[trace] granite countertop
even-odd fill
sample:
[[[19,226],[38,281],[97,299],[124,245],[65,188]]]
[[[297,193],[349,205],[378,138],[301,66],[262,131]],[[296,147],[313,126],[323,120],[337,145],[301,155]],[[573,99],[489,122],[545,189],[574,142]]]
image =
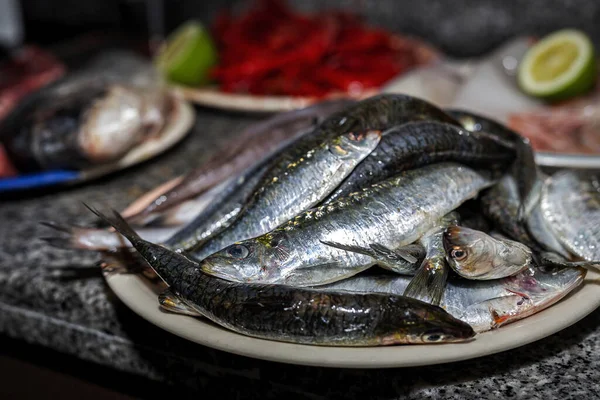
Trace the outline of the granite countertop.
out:
[[[0,199],[0,335],[71,355],[87,362],[138,375],[149,380],[192,390],[217,389],[226,398],[280,398],[284,396],[314,399],[336,398],[344,396],[393,399],[406,396],[411,399],[444,397],[481,399],[513,396],[519,398],[592,398],[600,394],[600,309],[578,323],[550,337],[514,350],[473,360],[429,367],[369,370],[332,369],[286,365],[233,355],[192,343],[163,331],[147,322],[125,307],[107,286],[97,266],[98,255],[83,251],[67,251],[48,246],[38,238],[51,232],[38,222],[44,220],[85,224],[95,220],[81,202],[106,205],[120,209],[145,191],[201,162],[215,149],[224,145],[233,131],[253,119],[249,117],[197,108],[197,119],[193,132],[171,151],[150,162],[85,185],[46,193]]]

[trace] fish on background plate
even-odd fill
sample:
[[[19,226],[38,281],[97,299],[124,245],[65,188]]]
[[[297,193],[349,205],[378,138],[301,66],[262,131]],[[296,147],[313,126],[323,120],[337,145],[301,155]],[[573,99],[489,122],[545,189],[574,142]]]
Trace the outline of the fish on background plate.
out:
[[[147,159],[165,150],[183,137],[188,131],[193,120],[193,112],[189,106],[169,93],[150,64],[137,56],[126,52],[114,51],[99,56],[85,68],[72,73],[23,99],[19,105],[0,123],[0,138],[7,161],[18,171],[16,177],[0,179],[0,191],[20,190],[62,183],[80,182],[114,171]]]

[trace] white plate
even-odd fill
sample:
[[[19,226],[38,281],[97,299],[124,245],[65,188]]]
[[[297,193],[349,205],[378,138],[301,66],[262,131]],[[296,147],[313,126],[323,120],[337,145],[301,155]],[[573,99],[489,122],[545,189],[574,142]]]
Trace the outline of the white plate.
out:
[[[314,97],[256,95],[229,93],[223,92],[214,87],[200,88],[190,88],[176,85],[173,89],[177,94],[189,101],[199,105],[203,106],[232,111],[260,113],[269,113],[282,112],[305,108],[319,101],[325,100]],[[364,92],[357,96],[342,93],[329,95],[326,99],[343,98],[353,98],[358,100],[372,96],[378,93],[378,90],[370,90]]]
[[[576,154],[567,154],[544,152],[537,152],[535,155],[536,163],[541,166],[549,167],[562,168],[598,169],[600,169],[600,155]]]
[[[164,312],[159,307],[157,296],[164,287],[152,284],[146,279],[138,275],[128,274],[115,274],[107,277],[107,283],[117,296],[138,315],[165,330],[196,343],[235,354],[261,359],[286,363],[316,366],[352,368],[381,368],[418,366],[444,363],[474,358],[515,348],[549,336],[577,322],[600,306],[600,288],[598,284],[599,275],[590,271],[581,287],[553,306],[528,318],[479,335],[469,342],[452,344],[424,345],[404,345],[360,348],[299,345],[253,338],[235,333],[202,319]]]
[[[292,96],[254,95],[222,92],[216,87],[204,87],[200,88],[180,86],[175,85],[173,90],[187,100],[202,106],[234,111],[248,112],[269,113],[287,111],[304,108],[322,99],[314,97]],[[432,64],[441,58],[441,53],[434,47],[418,38],[405,35],[394,35],[397,47],[413,47],[416,51],[415,55],[417,64],[422,65]],[[372,96],[381,91],[377,89],[372,89],[355,96],[348,93],[332,93],[327,99],[346,97],[360,99]]]

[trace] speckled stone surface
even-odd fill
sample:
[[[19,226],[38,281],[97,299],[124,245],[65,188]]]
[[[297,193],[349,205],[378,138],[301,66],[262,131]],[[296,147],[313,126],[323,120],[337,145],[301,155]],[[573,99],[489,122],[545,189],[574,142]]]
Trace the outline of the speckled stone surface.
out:
[[[594,398],[600,394],[600,309],[573,326],[551,337],[515,350],[470,361],[429,367],[383,370],[344,370],[285,365],[232,355],[188,342],[155,327],[126,308],[107,287],[96,265],[97,256],[83,251],[66,251],[49,247],[37,238],[50,234],[49,229],[39,224],[42,219],[87,224],[95,219],[80,203],[104,204],[121,209],[141,193],[162,181],[185,171],[191,163],[199,162],[218,146],[223,146],[235,129],[253,119],[249,117],[198,109],[196,126],[188,138],[168,153],[151,162],[89,184],[53,193],[2,200],[0,206],[0,333],[76,356],[82,359],[139,375],[153,380],[200,390],[217,387],[226,396],[236,398],[280,398],[284,396],[314,399],[336,398],[345,396],[392,399],[407,396],[412,399],[435,398],[455,398],[492,399],[511,396],[518,398]]]
[[[469,361],[429,367],[380,370],[343,370],[285,365],[232,355],[188,342],[155,327],[126,308],[107,287],[96,265],[98,257],[92,253],[54,249],[38,239],[51,233],[37,222],[44,220],[85,224],[95,219],[81,203],[103,204],[120,209],[148,189],[197,165],[218,147],[226,145],[228,138],[241,126],[251,121],[254,117],[197,108],[197,124],[188,138],[166,154],[152,161],[91,183],[67,189],[22,196],[0,197],[0,334],[76,356],[83,360],[139,375],[148,379],[198,391],[217,390],[224,398],[265,399],[295,398],[314,399],[344,398],[419,399],[437,398],[456,399],[491,399],[504,398],[563,399],[600,398],[600,309],[576,324],[552,336],[518,349]],[[600,2],[563,0],[461,1],[384,2],[339,0],[325,3],[330,6],[358,7],[367,13],[370,20],[399,30],[421,35],[456,55],[472,55],[495,46],[515,33],[541,33],[564,26],[580,26],[600,40]],[[194,2],[176,1],[180,15],[212,15],[220,2]],[[298,7],[311,9],[321,1],[300,1]]]

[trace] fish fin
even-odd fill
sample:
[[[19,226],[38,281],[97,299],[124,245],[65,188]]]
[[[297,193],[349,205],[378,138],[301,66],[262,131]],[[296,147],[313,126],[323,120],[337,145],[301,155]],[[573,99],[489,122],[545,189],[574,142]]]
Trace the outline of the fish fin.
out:
[[[51,246],[54,247],[62,249],[70,249],[74,248],[72,242],[70,238],[60,237],[51,237],[47,236],[49,237],[40,237],[39,240],[41,240],[45,242]]]
[[[107,216],[102,213],[96,209],[90,206],[85,203],[82,204],[88,209],[107,223],[114,227],[115,229],[129,240],[134,245],[143,241],[140,237],[131,227],[125,220],[116,210],[112,210],[113,218]]]
[[[120,243],[112,246],[106,244],[100,241],[91,240],[85,236],[101,228],[91,228],[73,225],[64,225],[51,221],[40,221],[40,224],[55,230],[66,235],[54,237],[43,237],[39,239],[46,242],[54,247],[66,249],[77,249],[97,251],[113,251],[122,248],[129,247],[124,237],[115,232],[107,230],[105,232],[116,236],[115,240]]]
[[[405,296],[414,298],[428,302],[434,305],[439,305],[445,290],[446,281],[448,276],[448,269],[447,265],[441,269],[432,267],[430,260],[425,259],[406,288],[403,294]]]
[[[565,268],[580,267],[600,272],[600,261],[571,261],[567,260],[560,255],[554,252],[542,252],[538,254],[534,253],[533,255],[535,263],[543,267],[560,268]]]
[[[112,210],[113,216],[109,217],[97,210],[89,206],[84,204],[88,209],[115,228],[119,233],[126,237],[137,251],[163,281],[176,289],[181,282],[185,271],[191,274],[199,274],[200,264],[184,253],[175,251],[143,239],[136,233],[116,210]]]
[[[410,245],[406,246],[393,250],[390,249],[380,244],[376,243],[372,243],[370,246],[372,250],[376,253],[386,257],[390,259],[396,259],[401,258],[408,262],[413,264],[418,262],[418,258],[414,254],[419,250],[415,250],[420,246],[416,245]]]
[[[72,227],[65,225],[60,224],[54,221],[39,221],[40,224],[53,229],[57,231],[70,234],[73,231]]]
[[[524,198],[522,197],[518,208],[517,215],[517,220],[521,223],[526,223],[527,218],[533,211],[539,202],[543,184],[538,178],[531,189]]]
[[[158,298],[160,306],[163,310],[174,313],[179,314],[197,317],[202,317],[202,314],[190,307],[186,304],[178,297],[176,293],[169,288],[168,288],[160,294],[159,294]]]
[[[377,258],[373,251],[371,249],[363,247],[343,244],[336,242],[325,241],[321,240],[321,243],[325,244],[325,245],[343,250],[348,251],[370,256],[374,258]]]

